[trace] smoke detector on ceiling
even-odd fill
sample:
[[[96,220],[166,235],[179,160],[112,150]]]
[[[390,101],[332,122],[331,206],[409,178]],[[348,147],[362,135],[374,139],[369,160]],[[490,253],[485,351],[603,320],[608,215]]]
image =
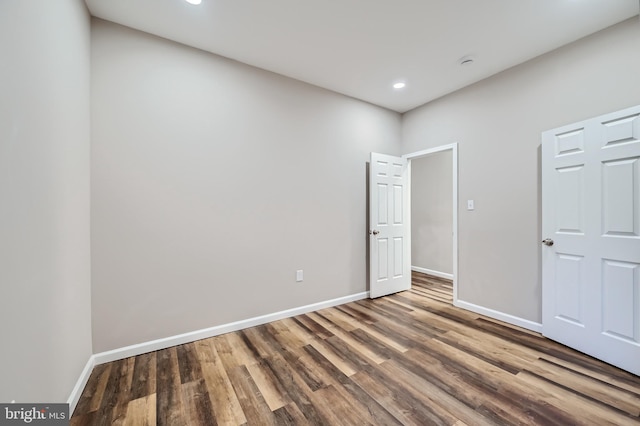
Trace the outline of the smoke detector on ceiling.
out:
[[[469,66],[473,64],[475,60],[475,57],[471,55],[467,55],[461,58],[460,58],[458,62],[460,66]]]

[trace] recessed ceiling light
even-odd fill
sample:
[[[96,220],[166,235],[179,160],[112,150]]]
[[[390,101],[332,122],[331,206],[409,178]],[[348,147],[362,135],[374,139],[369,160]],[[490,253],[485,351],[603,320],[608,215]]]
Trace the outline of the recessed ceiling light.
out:
[[[406,83],[402,82],[398,82],[394,84],[393,83],[393,88],[397,89],[401,89],[405,87],[406,85]]]
[[[200,4],[202,0],[184,0],[191,4],[195,5],[199,5]]]

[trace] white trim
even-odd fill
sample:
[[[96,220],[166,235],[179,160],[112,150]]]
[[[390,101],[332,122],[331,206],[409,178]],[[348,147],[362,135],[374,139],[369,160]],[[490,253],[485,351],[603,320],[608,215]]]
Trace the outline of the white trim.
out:
[[[82,393],[89,379],[95,365],[95,355],[92,355],[87,362],[71,393],[67,401],[69,405],[69,415],[72,415],[76,407]]]
[[[364,299],[369,297],[368,291],[312,304],[287,310],[225,324],[208,328],[137,344],[95,354],[93,357],[95,366],[97,365],[138,355],[219,335],[239,330],[306,313],[355,301]]]
[[[453,245],[452,249],[453,257],[453,264],[452,268],[453,272],[453,301],[458,302],[458,224],[458,200],[459,196],[458,179],[458,144],[454,143],[452,146],[452,184],[453,195],[452,199],[453,219]]]
[[[402,157],[408,160],[414,159],[422,157],[441,152],[452,149],[452,150],[457,148],[457,143],[448,144],[436,147],[427,149],[420,151],[408,154],[403,155]]]
[[[453,278],[453,274],[437,271],[425,268],[423,268],[415,266],[411,266],[411,270],[414,271],[438,277],[452,280]]]
[[[452,192],[453,190],[452,203],[453,215],[452,246],[453,266],[452,264],[453,298],[453,304],[456,305],[458,298],[458,200],[459,196],[458,179],[458,142],[416,152],[401,156],[408,160],[409,174],[409,180],[408,185],[410,195],[411,191],[411,160],[452,149]],[[411,233],[409,233],[409,247],[411,247]],[[409,217],[410,223],[411,225],[411,217]],[[410,205],[409,207],[409,215],[410,213]],[[411,252],[409,248],[409,256]],[[409,200],[412,198],[409,196]]]
[[[542,324],[491,309],[460,300],[454,303],[454,305],[460,308],[464,309],[495,319],[517,326],[536,332],[542,333]]]

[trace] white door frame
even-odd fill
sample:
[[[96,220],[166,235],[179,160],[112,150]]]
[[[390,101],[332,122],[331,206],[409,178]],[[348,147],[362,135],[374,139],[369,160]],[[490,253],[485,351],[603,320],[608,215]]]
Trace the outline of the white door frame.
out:
[[[450,150],[452,151],[452,187],[453,195],[452,199],[453,215],[453,233],[452,237],[453,245],[452,255],[453,263],[453,305],[458,307],[458,143],[449,144],[404,155],[402,157],[408,159],[408,170],[409,174],[408,185],[408,192],[409,206],[408,210],[409,218],[409,241],[408,243],[409,259],[411,259],[411,185],[412,180],[411,175],[411,160]]]

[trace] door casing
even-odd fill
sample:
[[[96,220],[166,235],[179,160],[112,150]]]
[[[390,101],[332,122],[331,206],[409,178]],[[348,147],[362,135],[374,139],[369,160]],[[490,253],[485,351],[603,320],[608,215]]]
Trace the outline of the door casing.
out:
[[[409,216],[408,222],[409,226],[409,259],[411,259],[411,185],[412,180],[411,173],[411,160],[422,158],[441,152],[452,150],[452,189],[453,193],[452,200],[452,209],[453,213],[452,228],[452,257],[453,263],[452,267],[453,283],[453,305],[458,307],[458,204],[458,143],[453,143],[403,155],[402,157],[408,159],[408,187],[407,194],[409,202],[408,212]]]

